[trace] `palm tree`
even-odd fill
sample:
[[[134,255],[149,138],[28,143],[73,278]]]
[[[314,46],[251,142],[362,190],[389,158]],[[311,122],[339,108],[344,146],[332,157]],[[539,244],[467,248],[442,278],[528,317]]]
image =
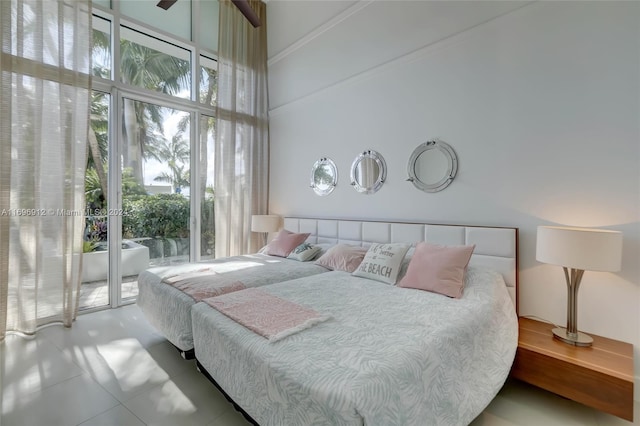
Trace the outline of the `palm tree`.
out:
[[[120,43],[121,75],[122,82],[128,84],[150,90],[174,95],[190,86],[191,82],[190,65],[189,61],[183,60],[128,40],[122,39]],[[157,142],[156,133],[163,133],[163,117],[160,106],[124,99],[123,130],[126,142],[123,148],[123,159],[124,167],[131,167],[134,178],[143,185],[142,158],[149,158],[147,152],[150,144]],[[108,35],[99,31],[94,31],[94,56],[102,55],[104,58],[110,47]],[[108,75],[102,67],[97,67],[93,74],[104,77]]]
[[[129,84],[151,90],[171,94],[176,94],[190,85],[190,66],[189,62],[123,39],[121,43],[121,77],[123,82]],[[158,141],[153,138],[154,130],[164,133],[163,124],[163,118],[160,106],[124,99],[124,132],[127,142],[124,147],[123,158],[125,166],[132,168],[135,178],[143,184],[142,167],[142,159],[146,157],[150,144]]]
[[[189,187],[190,183],[190,170],[184,170],[185,165],[174,165],[171,169],[171,173],[165,172],[161,172],[158,176],[154,178],[154,181],[161,182],[165,182],[170,183],[174,192],[180,193],[182,188]]]
[[[165,140],[161,143],[154,146],[153,150],[149,151],[149,154],[159,161],[163,162],[169,167],[169,172],[163,172],[153,180],[157,181],[171,183],[174,191],[178,188],[188,187],[190,184],[190,175],[189,168],[185,169],[185,164],[189,159],[190,155],[190,151],[188,142],[182,138],[182,132],[178,131],[172,138],[170,142]]]
[[[207,117],[206,121],[200,130],[200,196],[203,201],[205,197],[205,190],[207,181],[208,159],[208,148],[207,139],[210,131],[215,132],[215,128],[216,122],[214,117]],[[213,69],[205,67],[201,67],[200,81],[206,82],[206,93],[200,93],[200,100],[207,106],[215,104],[217,92],[217,71]]]
[[[89,129],[88,141],[89,149],[87,153],[87,174],[91,170],[95,170],[97,182],[104,197],[107,193],[107,177],[104,168],[104,159],[108,154],[108,104],[105,98],[105,94],[98,92],[92,92],[92,101],[90,107],[90,116],[91,124]]]
[[[200,146],[199,144],[200,154],[199,160],[200,168],[200,194],[202,200],[205,196],[205,190],[207,182],[207,174],[209,157],[207,140],[210,133],[215,131],[216,121],[214,117],[203,115],[204,120],[201,121],[200,134]],[[200,68],[200,79],[201,83],[199,95],[200,102],[208,106],[214,106],[216,102],[217,88],[217,70],[202,66]],[[177,127],[180,132],[187,134],[190,122],[190,115],[185,115],[178,123]]]

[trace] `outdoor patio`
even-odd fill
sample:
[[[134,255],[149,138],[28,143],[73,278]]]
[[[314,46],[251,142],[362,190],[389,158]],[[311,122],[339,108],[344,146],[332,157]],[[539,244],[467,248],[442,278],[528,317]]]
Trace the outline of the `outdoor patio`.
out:
[[[107,280],[98,280],[100,281],[83,282],[81,286],[80,293],[79,309],[81,310],[108,305],[109,303],[109,292]],[[138,294],[138,275],[131,275],[122,278],[121,296],[123,300],[135,298]],[[171,256],[151,259],[149,267],[168,266],[186,263],[190,260],[188,255],[183,255],[179,256]]]
[[[103,306],[109,304],[109,295],[108,282],[105,280],[99,281],[84,283],[81,286],[79,306],[80,310]],[[123,278],[121,294],[123,300],[136,297],[138,293],[137,276]]]

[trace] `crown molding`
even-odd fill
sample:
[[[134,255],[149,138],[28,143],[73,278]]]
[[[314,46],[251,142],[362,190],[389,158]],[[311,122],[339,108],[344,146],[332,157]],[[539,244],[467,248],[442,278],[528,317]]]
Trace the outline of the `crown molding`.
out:
[[[323,93],[338,87],[353,83],[368,78],[377,73],[384,72],[394,67],[423,59],[423,58],[441,50],[466,41],[471,38],[476,37],[479,32],[483,31],[500,22],[507,17],[529,9],[533,5],[539,5],[539,2],[534,0],[523,4],[521,6],[493,17],[438,40],[429,43],[414,50],[368,68],[349,76],[345,77],[325,86],[321,87],[299,96],[288,100],[281,105],[270,106],[269,112],[269,116],[276,116],[289,108],[302,102],[308,101]]]
[[[376,0],[361,0],[343,11],[326,22],[313,30],[286,48],[269,59],[267,63],[269,67],[278,62],[299,49],[327,31],[374,2]]]

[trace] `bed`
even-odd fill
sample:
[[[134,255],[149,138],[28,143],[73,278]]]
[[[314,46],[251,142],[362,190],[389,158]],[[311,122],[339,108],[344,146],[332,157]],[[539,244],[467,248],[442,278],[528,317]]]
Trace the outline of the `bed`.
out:
[[[248,288],[261,286],[329,271],[311,262],[303,262],[286,258],[259,254],[251,254],[213,260],[208,262],[191,263],[183,265],[151,268],[141,273],[138,278],[139,293],[137,299],[137,303],[148,321],[170,341],[181,353],[184,358],[189,359],[193,357],[193,345],[191,314],[191,307],[204,296],[202,288],[207,292],[231,290],[239,283]],[[190,293],[166,282],[179,278],[186,282],[191,281],[197,284],[196,292]]]
[[[464,295],[459,299],[451,299],[435,293],[398,287],[341,272],[333,272],[262,287],[263,292],[320,312],[330,318],[274,343],[244,327],[204,302],[195,304],[192,309],[193,334],[198,365],[254,422],[263,426],[311,424],[352,425],[464,425],[472,421],[495,396],[509,373],[517,345],[517,229],[377,222],[335,221],[287,218],[284,226],[295,231],[315,228],[320,238],[363,245],[374,243],[426,241],[446,245],[477,245],[466,273]]]

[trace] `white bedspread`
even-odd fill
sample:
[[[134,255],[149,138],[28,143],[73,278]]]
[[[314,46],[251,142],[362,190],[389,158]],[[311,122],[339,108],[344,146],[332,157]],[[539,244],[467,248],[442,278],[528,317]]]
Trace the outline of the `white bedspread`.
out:
[[[465,425],[472,421],[494,397],[505,381],[515,356],[518,329],[516,313],[502,278],[496,272],[469,267],[463,298],[455,299],[419,290],[399,288],[337,271],[263,287],[265,292],[308,306],[332,319],[273,343],[236,323],[204,303],[197,303],[192,310],[196,357],[224,390],[262,426],[274,425]]]
[[[192,297],[175,287],[162,281],[164,278],[204,270],[217,273],[208,278],[210,289],[224,287],[239,281],[246,287],[257,287],[278,282],[325,272],[329,270],[310,262],[302,262],[284,258],[258,254],[229,257],[206,262],[152,268],[142,272],[138,278],[139,293],[136,301],[149,322],[173,344],[184,351],[193,349],[193,343],[191,317],[191,308],[195,302]],[[198,286],[202,288],[203,282]]]

